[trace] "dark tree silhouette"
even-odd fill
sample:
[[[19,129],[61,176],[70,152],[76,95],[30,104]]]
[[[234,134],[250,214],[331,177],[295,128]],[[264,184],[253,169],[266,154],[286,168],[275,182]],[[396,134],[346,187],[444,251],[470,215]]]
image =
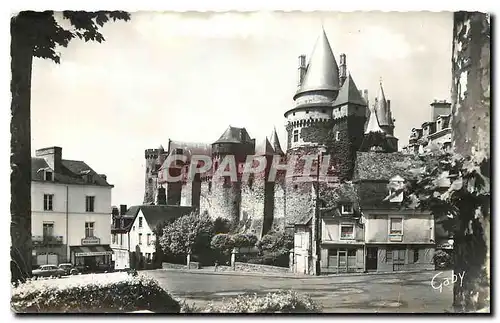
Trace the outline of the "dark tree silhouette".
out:
[[[24,11],[11,18],[11,70],[12,74],[11,87],[12,100],[11,107],[11,239],[11,282],[23,281],[31,275],[31,199],[30,195],[31,181],[31,147],[30,122],[31,78],[33,57],[51,59],[56,63],[60,63],[60,57],[56,50],[58,46],[66,47],[72,39],[79,38],[88,41],[104,42],[104,36],[98,31],[106,22],[120,20],[128,21],[130,17],[129,13],[118,11],[103,11],[95,12],[73,11],[64,11],[62,16],[72,24],[70,29],[63,28],[55,19],[53,11],[36,12],[30,11]]]

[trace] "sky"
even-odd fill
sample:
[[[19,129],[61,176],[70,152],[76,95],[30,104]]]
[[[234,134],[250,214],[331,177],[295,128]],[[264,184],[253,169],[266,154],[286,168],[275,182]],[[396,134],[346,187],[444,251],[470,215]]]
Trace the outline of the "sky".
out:
[[[162,145],[166,148],[169,140],[213,143],[229,125],[246,128],[252,138],[262,139],[276,127],[282,146],[286,147],[284,112],[293,107],[293,95],[296,89],[298,56],[302,54],[309,56],[323,25],[337,61],[341,53],[347,54],[347,67],[359,90],[368,89],[370,101],[376,96],[380,78],[395,119],[395,134],[401,147],[407,143],[411,129],[431,118],[430,103],[435,99],[450,100],[451,78],[452,13],[444,12],[355,12],[349,13],[323,12],[185,13],[140,12],[132,14],[130,21],[109,23],[101,29],[106,41],[100,44],[73,40],[67,48],[60,48],[61,64],[36,58],[33,64],[32,89],[32,155],[36,149],[52,146],[62,146],[63,159],[83,160],[97,172],[106,174],[113,185],[112,204],[141,205],[144,195],[145,169],[144,150]]]

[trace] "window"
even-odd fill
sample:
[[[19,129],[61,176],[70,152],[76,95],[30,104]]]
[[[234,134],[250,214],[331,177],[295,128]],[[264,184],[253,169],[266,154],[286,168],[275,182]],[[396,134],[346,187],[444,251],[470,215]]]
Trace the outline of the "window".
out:
[[[418,262],[419,258],[419,250],[418,248],[414,248],[413,251],[413,262],[416,263]]]
[[[94,222],[86,222],[85,225],[85,237],[94,237]]]
[[[210,194],[212,190],[212,183],[210,180],[208,183],[208,190]]]
[[[135,231],[135,226],[134,227],[133,225],[132,230]]]
[[[120,245],[123,245],[123,234],[120,234]]]
[[[149,184],[151,184],[153,180],[151,179],[153,178],[149,178],[148,181]]]
[[[53,181],[53,172],[51,171],[45,171],[45,180],[48,181]]]
[[[346,203],[341,205],[341,213],[344,214],[352,214],[353,212],[353,207],[351,203]]]
[[[43,223],[43,237],[52,237],[54,234],[54,224],[52,223]]]
[[[303,244],[302,238],[302,234],[296,234],[295,237],[295,247],[301,248]]]
[[[52,211],[53,209],[53,199],[54,195],[52,194],[44,194],[44,210],[47,211]]]
[[[95,196],[86,196],[86,212],[94,212],[95,198]]]
[[[298,142],[299,133],[298,130],[294,130],[293,133],[293,142]]]
[[[304,113],[309,114],[309,110],[305,110],[307,111]]]
[[[175,154],[178,155],[182,155],[183,153],[183,149],[177,148],[175,150]]]
[[[114,245],[117,241],[117,236],[118,235],[114,234],[112,236],[112,242]]]
[[[340,239],[343,240],[347,240],[354,239],[354,225],[352,224],[342,224],[340,228]]]
[[[151,234],[148,233],[147,236],[146,240],[147,238],[147,245],[151,245]]]
[[[386,263],[391,263],[392,261],[393,256],[393,252],[392,248],[387,248],[386,251]]]
[[[139,228],[142,228],[143,226],[143,218],[141,217],[139,217]]]
[[[400,218],[390,218],[390,234],[393,235],[402,235],[403,230],[402,221],[404,219]]]
[[[138,236],[139,239],[137,240],[139,241],[138,244],[141,245],[142,245],[142,233],[139,233]]]

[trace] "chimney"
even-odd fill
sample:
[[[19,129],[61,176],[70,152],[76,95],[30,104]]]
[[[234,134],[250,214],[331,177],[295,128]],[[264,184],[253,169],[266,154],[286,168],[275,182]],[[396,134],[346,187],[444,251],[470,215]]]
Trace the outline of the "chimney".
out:
[[[112,216],[115,217],[119,215],[119,209],[115,206],[113,206],[112,209]]]
[[[342,87],[347,77],[346,58],[346,56],[343,52],[340,56],[340,66],[339,71],[340,75],[339,78],[340,82],[340,86]]]
[[[167,205],[166,196],[166,192],[165,188],[161,187],[159,187],[158,190],[157,204],[160,205]]]
[[[127,205],[120,205],[120,215],[125,215],[127,211]]]
[[[62,161],[62,149],[63,148],[54,146],[55,147],[51,147],[39,149],[35,152],[36,157],[39,157],[44,158],[47,163],[52,170],[56,173],[60,172]]]
[[[299,59],[298,76],[298,85],[299,87],[302,83],[303,79],[305,75],[306,69],[306,64],[305,59],[306,61],[306,57],[305,55],[301,55],[297,58]]]
[[[368,106],[369,106],[369,102],[368,91],[369,90],[365,89],[363,91],[363,97],[367,105]]]

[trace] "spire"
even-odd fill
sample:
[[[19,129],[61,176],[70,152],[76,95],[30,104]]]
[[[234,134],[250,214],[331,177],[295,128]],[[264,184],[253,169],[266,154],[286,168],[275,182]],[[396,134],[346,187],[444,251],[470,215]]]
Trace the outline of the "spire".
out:
[[[362,106],[367,106],[367,104],[361,95],[350,73],[349,73],[346,80],[345,80],[344,84],[341,88],[337,97],[337,98],[333,104],[333,106],[336,106],[348,103],[356,104]]]
[[[379,121],[379,125],[382,126],[390,125],[391,124],[389,119],[388,106],[385,96],[382,84],[382,79],[380,79],[380,86],[378,95],[376,99],[375,107],[375,111],[377,115],[377,117]]]
[[[255,147],[255,155],[260,156],[270,155],[274,155],[274,150],[270,142],[266,136],[265,138],[257,142],[256,146]]]
[[[369,119],[365,132],[365,134],[372,133],[378,133],[376,132],[382,133],[384,132],[379,125],[378,119],[374,109],[370,109],[370,114]]]
[[[275,126],[269,140],[271,145],[274,150],[275,153],[278,154],[283,155],[284,153],[282,149],[280,144],[278,135],[277,134],[276,128]]]
[[[307,66],[307,69],[300,87],[297,94],[304,92],[318,90],[322,90],[339,91],[339,69],[323,26],[321,32],[317,40]]]

